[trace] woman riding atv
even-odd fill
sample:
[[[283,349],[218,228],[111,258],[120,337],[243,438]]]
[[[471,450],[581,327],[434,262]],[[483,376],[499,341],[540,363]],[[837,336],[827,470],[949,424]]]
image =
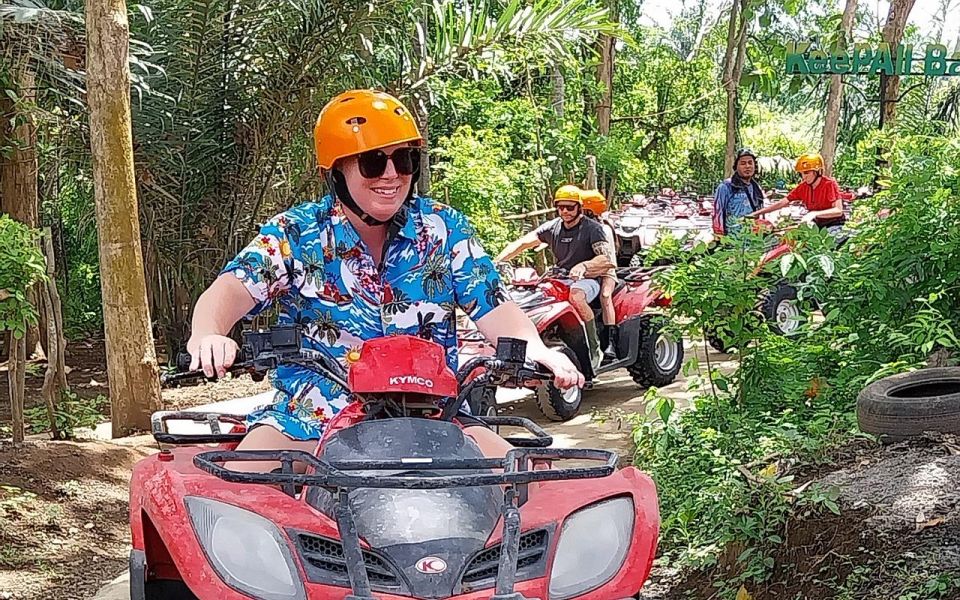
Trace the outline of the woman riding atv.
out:
[[[419,175],[423,139],[411,114],[396,98],[381,92],[353,89],[334,98],[322,109],[313,132],[317,161],[330,193],[317,201],[300,204],[270,219],[251,243],[231,261],[196,303],[188,349],[192,357],[191,369],[202,368],[206,376],[223,376],[237,357],[237,344],[227,336],[238,320],[278,304],[281,324],[301,324],[304,328],[304,348],[327,354],[348,367],[359,358],[363,341],[392,334],[411,334],[434,340],[446,348],[448,365],[457,368],[456,305],[466,311],[486,338],[513,337],[527,341],[527,356],[553,373],[557,387],[583,386],[584,379],[567,357],[544,346],[534,325],[505,293],[497,273],[466,218],[456,210],[414,193],[413,186]],[[297,366],[281,366],[270,377],[277,390],[274,403],[247,416],[248,432],[237,450],[286,449],[312,451],[331,417],[349,404],[349,392],[317,374]],[[487,456],[502,455],[510,446],[486,427],[471,427],[469,433]],[[279,467],[279,462],[244,462],[229,465],[236,470],[269,471]]]
[[[799,157],[794,168],[801,175],[802,181],[781,200],[754,212],[751,216],[756,217],[784,208],[789,205],[799,203],[808,211],[800,220],[804,223],[812,223],[837,237],[846,222],[843,209],[843,202],[838,184],[833,178],[823,175],[824,165],[822,157],[818,154],[807,154]]]

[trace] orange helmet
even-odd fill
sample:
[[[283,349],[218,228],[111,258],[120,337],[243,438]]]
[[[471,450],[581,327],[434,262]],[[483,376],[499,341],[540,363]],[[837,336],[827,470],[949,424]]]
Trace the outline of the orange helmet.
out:
[[[581,198],[582,191],[577,185],[567,184],[558,188],[554,194],[554,203],[564,201],[575,202],[582,205],[584,200]]]
[[[822,156],[819,154],[806,154],[801,156],[797,159],[795,168],[796,172],[801,173],[809,171],[813,171],[822,172],[824,169],[824,162]]]
[[[321,111],[314,129],[314,138],[317,161],[322,169],[329,170],[338,159],[368,151],[406,142],[419,141],[423,139],[412,116],[399,100],[387,93],[369,90],[351,90],[334,97]]]
[[[592,212],[594,215],[599,216],[607,211],[607,203],[602,193],[597,190],[584,190],[581,195],[584,209]]]

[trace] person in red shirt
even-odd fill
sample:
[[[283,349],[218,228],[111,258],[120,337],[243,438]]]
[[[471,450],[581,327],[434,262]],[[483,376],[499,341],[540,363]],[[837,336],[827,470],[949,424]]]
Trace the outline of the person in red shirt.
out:
[[[842,200],[838,184],[833,178],[823,175],[824,162],[820,154],[802,155],[797,161],[795,169],[801,175],[802,181],[783,199],[755,212],[752,216],[758,216],[781,209],[792,203],[800,203],[808,212],[801,218],[802,222],[815,224],[819,227],[833,232],[840,229],[845,223]]]

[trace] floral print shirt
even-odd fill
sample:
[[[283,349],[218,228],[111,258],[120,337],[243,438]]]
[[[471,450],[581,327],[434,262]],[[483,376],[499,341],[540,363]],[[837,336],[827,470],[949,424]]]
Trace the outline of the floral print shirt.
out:
[[[460,212],[427,198],[414,198],[391,223],[380,268],[337,202],[327,196],[316,202],[303,203],[271,219],[261,229],[259,235],[222,270],[239,278],[257,303],[250,317],[276,304],[281,324],[301,324],[305,348],[324,352],[347,367],[358,359],[364,340],[395,334],[425,335],[447,348],[447,364],[456,371],[457,355],[456,306],[477,321],[508,298],[493,264],[475,237],[474,229]],[[299,367],[279,367],[270,377],[277,391],[274,404],[249,415],[248,425],[269,424],[295,439],[319,439],[325,423],[349,402],[349,392],[319,375]]]

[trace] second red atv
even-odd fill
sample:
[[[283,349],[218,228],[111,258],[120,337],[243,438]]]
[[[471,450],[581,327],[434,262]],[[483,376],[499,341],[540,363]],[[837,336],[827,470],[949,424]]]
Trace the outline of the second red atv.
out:
[[[567,354],[584,375],[589,385],[600,375],[624,367],[640,387],[665,386],[674,381],[682,366],[684,354],[683,341],[663,329],[667,321],[660,311],[669,305],[669,299],[653,286],[651,276],[662,268],[647,269],[630,267],[617,269],[619,282],[613,296],[618,330],[617,360],[595,365],[589,355],[586,328],[580,315],[569,301],[570,281],[563,270],[551,269],[542,277],[532,268],[504,269],[511,282],[511,296],[536,325],[545,343]],[[542,413],[551,420],[564,421],[573,418],[580,410],[583,390],[575,387],[562,391],[551,382],[535,389],[537,404]],[[475,356],[490,356],[495,350],[478,331],[461,335],[459,352],[462,361]],[[496,400],[492,397],[471,397],[471,410],[478,414],[496,414]],[[596,322],[601,323],[599,301],[593,303]],[[601,348],[607,343],[605,334],[601,334]]]

